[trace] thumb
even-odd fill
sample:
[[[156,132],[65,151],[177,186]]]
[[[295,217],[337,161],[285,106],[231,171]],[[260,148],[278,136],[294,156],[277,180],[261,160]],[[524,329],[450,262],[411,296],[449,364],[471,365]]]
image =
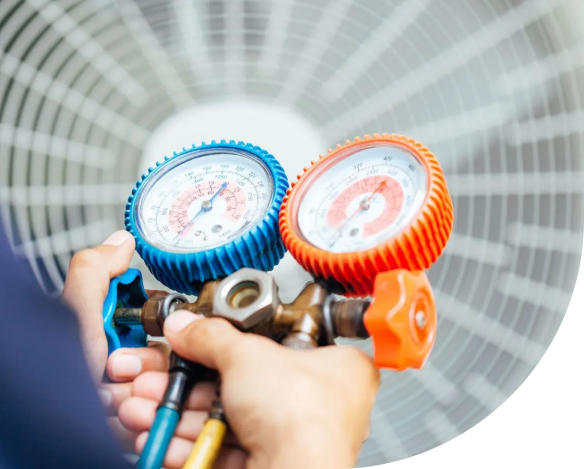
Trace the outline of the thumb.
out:
[[[83,250],[74,255],[71,261],[64,287],[62,299],[77,315],[80,325],[83,346],[90,366],[98,379],[103,372],[107,358],[107,342],[103,326],[102,313],[103,305],[109,289],[110,280],[126,271],[129,267],[135,246],[133,238],[127,231],[118,231],[113,234],[101,245],[97,247]]]
[[[164,334],[172,348],[178,355],[184,358],[201,364],[209,368],[225,373],[234,366],[234,361],[246,340],[245,334],[233,327],[228,321],[218,318],[206,318],[188,311],[181,310],[173,313],[164,321]]]

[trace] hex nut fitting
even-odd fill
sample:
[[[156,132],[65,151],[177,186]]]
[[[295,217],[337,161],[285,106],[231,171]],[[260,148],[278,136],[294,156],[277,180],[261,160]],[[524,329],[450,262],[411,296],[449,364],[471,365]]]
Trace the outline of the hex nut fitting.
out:
[[[275,313],[280,303],[277,286],[272,276],[268,273],[253,269],[245,268],[234,273],[220,282],[216,288],[213,300],[213,315],[228,320],[237,327],[244,330],[248,330],[268,319]]]
[[[155,297],[149,299],[143,306],[141,322],[145,331],[149,336],[159,337],[163,335],[163,322],[162,317],[164,297]]]
[[[147,334],[154,337],[163,337],[163,328],[164,322],[170,313],[180,304],[189,301],[183,295],[171,293],[167,295],[157,295],[147,300],[142,309],[141,321],[144,329]]]

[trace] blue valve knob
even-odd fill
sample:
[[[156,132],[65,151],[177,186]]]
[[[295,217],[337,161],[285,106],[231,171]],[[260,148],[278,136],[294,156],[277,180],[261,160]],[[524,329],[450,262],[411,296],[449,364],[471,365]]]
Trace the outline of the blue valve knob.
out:
[[[108,293],[103,306],[103,321],[108,344],[108,355],[119,348],[124,347],[134,348],[147,346],[147,335],[141,325],[117,325],[114,321],[114,313],[117,308],[141,308],[148,298],[143,286],[142,275],[140,271],[136,269],[128,269],[125,273],[111,280]]]

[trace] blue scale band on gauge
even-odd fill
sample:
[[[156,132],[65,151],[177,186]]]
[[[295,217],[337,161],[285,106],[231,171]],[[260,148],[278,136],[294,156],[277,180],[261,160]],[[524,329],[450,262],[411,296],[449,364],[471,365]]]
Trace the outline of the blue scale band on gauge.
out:
[[[250,144],[223,140],[186,149],[159,163],[138,181],[128,200],[125,215],[126,229],[136,238],[136,250],[156,279],[173,290],[186,294],[197,295],[203,283],[225,277],[244,267],[267,271],[272,270],[284,256],[285,249],[281,240],[278,223],[279,210],[288,187],[288,178],[278,161],[265,150]]]

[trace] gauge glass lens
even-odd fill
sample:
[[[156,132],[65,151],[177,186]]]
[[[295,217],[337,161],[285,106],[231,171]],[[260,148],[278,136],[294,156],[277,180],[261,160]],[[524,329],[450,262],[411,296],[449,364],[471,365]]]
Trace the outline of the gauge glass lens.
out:
[[[363,251],[381,244],[394,236],[409,224],[419,211],[427,192],[427,174],[424,166],[415,155],[399,146],[383,145],[359,150],[353,153],[340,154],[314,173],[305,182],[306,188],[301,193],[297,215],[297,225],[303,238],[312,245],[329,252],[338,253]]]
[[[258,223],[265,215],[270,205],[273,193],[273,181],[268,169],[260,159],[246,153],[225,149],[213,150],[195,150],[175,158],[159,168],[140,189],[135,207],[138,230],[147,243],[166,251],[180,253],[204,251],[224,244],[242,235]]]

